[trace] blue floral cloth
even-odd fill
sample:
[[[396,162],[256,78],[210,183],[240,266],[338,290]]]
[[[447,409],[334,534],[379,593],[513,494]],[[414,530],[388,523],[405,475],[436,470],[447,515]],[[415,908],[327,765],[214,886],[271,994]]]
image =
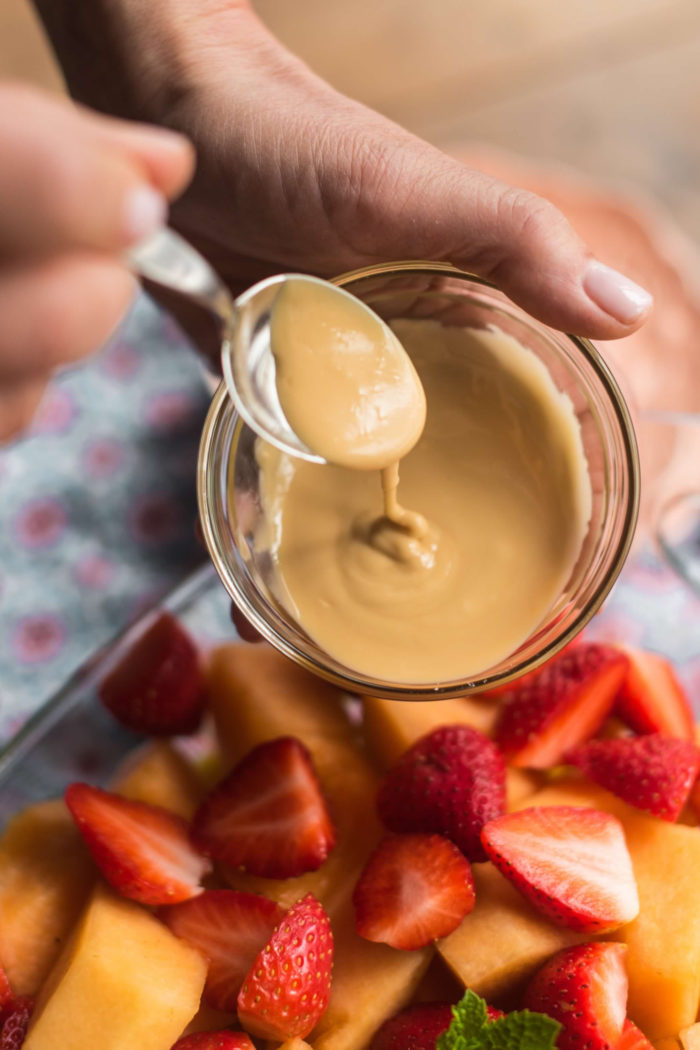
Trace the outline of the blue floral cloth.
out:
[[[174,323],[142,294],[114,338],[87,363],[60,376],[47,393],[30,434],[0,452],[0,742],[8,738],[90,653],[179,580],[206,556],[195,538],[195,468],[199,436],[209,399],[201,364]]]

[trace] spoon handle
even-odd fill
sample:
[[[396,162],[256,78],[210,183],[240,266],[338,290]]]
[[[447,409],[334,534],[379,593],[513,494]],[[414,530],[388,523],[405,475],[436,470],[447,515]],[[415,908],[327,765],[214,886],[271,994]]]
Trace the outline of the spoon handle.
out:
[[[128,264],[137,274],[162,286],[181,293],[198,302],[220,317],[225,324],[229,322],[233,309],[233,302],[229,291],[206,260],[187,242],[170,228],[162,228],[129,251],[127,255]]]

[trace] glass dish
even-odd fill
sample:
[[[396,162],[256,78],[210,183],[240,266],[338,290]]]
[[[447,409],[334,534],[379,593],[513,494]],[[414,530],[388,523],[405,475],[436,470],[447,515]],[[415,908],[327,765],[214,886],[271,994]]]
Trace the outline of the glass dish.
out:
[[[97,698],[97,685],[122,657],[137,636],[143,632],[160,612],[168,610],[182,622],[205,651],[215,643],[237,638],[230,619],[230,602],[212,566],[207,564],[186,580],[164,601],[88,659],[0,752],[0,826],[19,809],[38,801],[61,796],[71,781],[82,780],[106,786],[127,754],[145,739],[122,728],[104,708]],[[197,740],[193,738],[186,743],[189,748],[196,748]]]
[[[568,582],[546,618],[517,651],[478,676],[439,683],[392,683],[363,675],[337,661],[315,643],[275,597],[274,567],[267,551],[255,543],[263,513],[258,492],[258,470],[254,452],[255,434],[241,422],[223,386],[215,394],[203,432],[198,471],[200,517],[210,555],[229,593],[263,637],[293,659],[350,692],[418,699],[452,697],[502,684],[545,661],[577,634],[601,605],[623,566],[634,533],[639,501],[639,468],[635,437],[627,406],[607,365],[590,342],[555,331],[534,320],[487,282],[440,263],[408,263],[374,266],[342,276],[334,282],[361,298],[386,320],[429,317],[449,326],[495,326],[516,337],[543,361],[559,389],[570,397],[580,424],[593,487],[593,514],[580,557]]]

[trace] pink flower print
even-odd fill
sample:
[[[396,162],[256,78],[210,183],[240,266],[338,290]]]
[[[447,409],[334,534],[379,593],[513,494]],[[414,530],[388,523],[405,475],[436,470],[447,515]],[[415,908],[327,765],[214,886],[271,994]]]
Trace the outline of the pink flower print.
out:
[[[67,512],[64,506],[58,499],[47,497],[33,500],[26,504],[19,512],[14,521],[14,530],[17,537],[22,546],[31,550],[37,550],[49,547],[57,542],[65,530],[67,523]]]
[[[188,393],[179,391],[156,393],[150,400],[146,409],[146,419],[151,426],[159,430],[170,431],[187,427],[194,419],[196,411],[196,403]]]
[[[141,355],[136,347],[129,343],[121,341],[110,346],[104,351],[102,361],[102,369],[112,378],[123,381],[127,381],[131,379],[141,366]]]
[[[67,634],[65,624],[55,615],[48,613],[41,613],[27,616],[18,621],[12,635],[12,648],[19,660],[26,664],[34,664],[45,663],[53,659],[63,648]]]
[[[54,386],[47,389],[46,393],[39,406],[32,422],[31,431],[33,435],[41,435],[62,434],[69,430],[78,413],[77,406],[72,396],[62,387]]]
[[[155,545],[167,541],[172,537],[180,523],[181,517],[179,507],[172,498],[162,494],[154,494],[143,497],[135,503],[129,515],[129,521],[131,532],[135,539],[149,545]]]
[[[104,478],[112,476],[118,469],[124,461],[125,455],[123,444],[116,439],[100,438],[89,443],[83,453],[83,464],[88,474],[94,478]]]
[[[74,572],[77,582],[84,587],[97,590],[105,588],[113,577],[114,567],[109,560],[100,555],[89,555],[81,560],[76,566]]]

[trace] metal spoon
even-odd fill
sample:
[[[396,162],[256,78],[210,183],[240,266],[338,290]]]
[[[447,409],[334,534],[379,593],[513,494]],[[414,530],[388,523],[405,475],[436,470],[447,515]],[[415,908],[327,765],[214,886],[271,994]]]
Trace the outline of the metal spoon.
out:
[[[160,285],[185,295],[208,309],[220,319],[223,331],[221,353],[223,375],[229,393],[240,415],[249,426],[270,443],[284,451],[321,464],[323,459],[308,448],[296,435],[287,421],[279,401],[275,378],[275,361],[271,350],[269,323],[273,302],[283,283],[290,278],[318,283],[319,279],[303,275],[277,275],[258,282],[235,299],[210,265],[189,243],[169,228],[163,228],[131,250],[128,255],[128,263],[136,273]]]

